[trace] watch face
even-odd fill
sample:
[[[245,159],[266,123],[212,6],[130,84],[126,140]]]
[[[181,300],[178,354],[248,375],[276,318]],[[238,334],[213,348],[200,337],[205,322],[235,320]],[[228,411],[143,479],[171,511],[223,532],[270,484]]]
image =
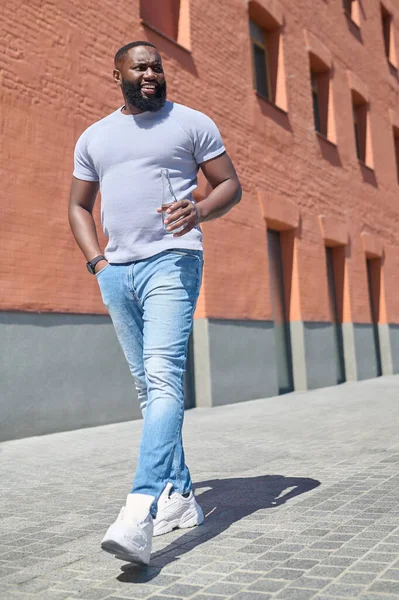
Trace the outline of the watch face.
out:
[[[94,272],[95,272],[93,267],[89,261],[86,265],[87,269],[88,270],[90,274],[94,274]]]

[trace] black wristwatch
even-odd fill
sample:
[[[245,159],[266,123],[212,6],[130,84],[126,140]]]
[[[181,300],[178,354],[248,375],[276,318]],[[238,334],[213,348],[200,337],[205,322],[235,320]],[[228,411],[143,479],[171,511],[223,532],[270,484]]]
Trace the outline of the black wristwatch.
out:
[[[90,261],[86,263],[87,268],[90,274],[95,274],[95,268],[96,264],[102,260],[106,260],[106,258],[102,255],[100,255],[94,258]]]

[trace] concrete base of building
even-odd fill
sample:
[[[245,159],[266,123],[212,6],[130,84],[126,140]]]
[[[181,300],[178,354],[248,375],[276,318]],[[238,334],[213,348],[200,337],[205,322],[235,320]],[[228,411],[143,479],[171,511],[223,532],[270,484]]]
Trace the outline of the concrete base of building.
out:
[[[275,343],[273,323],[266,321],[250,321],[202,319],[197,319],[194,323],[194,371],[196,406],[201,407],[217,406],[276,395],[278,390]]]
[[[132,377],[118,343],[109,317],[96,315],[10,313],[0,313],[0,350],[2,358],[0,365],[0,441],[17,438],[134,419],[141,417]],[[193,406],[204,407],[216,406],[279,395],[274,324],[270,321],[250,321],[199,319],[194,322],[194,335],[191,339],[186,380],[186,408]],[[328,323],[292,322],[289,327],[292,359],[292,377],[296,391],[334,385],[339,381],[333,325]],[[379,373],[372,325],[344,323],[342,333],[346,380],[373,378]],[[399,372],[399,325],[380,325],[378,329],[382,370],[385,375]]]
[[[378,324],[378,335],[380,347],[381,361],[381,367],[382,375],[393,375],[393,366],[391,345],[390,334],[390,328],[388,324]]]
[[[357,381],[358,377],[355,341],[354,324],[350,322],[342,323],[342,335],[344,354],[345,373],[347,381]]]
[[[399,324],[391,324],[387,327],[389,327],[389,336],[391,352],[392,364],[392,370],[393,374],[399,373]]]
[[[378,371],[378,358],[375,345],[373,327],[371,324],[355,323],[354,326],[355,348],[356,352],[357,374],[357,379],[359,380],[368,379],[376,377],[380,374]]]
[[[319,322],[304,322],[304,333],[305,355],[307,378],[307,389],[312,389],[329,386],[336,385],[339,381],[336,362],[334,342],[334,331],[331,323]]]
[[[239,321],[200,319],[194,322],[194,357],[196,406],[213,406],[278,395],[276,352],[273,321]],[[290,322],[290,335],[294,391],[301,391],[335,385],[342,382],[338,361],[334,327],[330,322]],[[346,380],[351,381],[378,377],[378,364],[372,324],[344,323],[342,327],[342,344],[344,375]],[[386,375],[399,372],[399,325],[379,325],[379,336],[382,371]]]
[[[124,357],[117,341],[111,321],[107,316],[85,315],[17,313],[6,312],[0,314],[1,365],[0,370],[1,399],[0,404],[0,441],[4,440],[129,420],[140,417],[140,411],[132,378]]]

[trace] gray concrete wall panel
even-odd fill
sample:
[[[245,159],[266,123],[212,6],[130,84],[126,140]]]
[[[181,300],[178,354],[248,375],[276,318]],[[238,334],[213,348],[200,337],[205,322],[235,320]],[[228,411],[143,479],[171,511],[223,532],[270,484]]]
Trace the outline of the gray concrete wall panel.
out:
[[[393,373],[395,374],[399,373],[399,324],[389,324],[390,337]]]
[[[290,331],[292,355],[293,376],[294,382],[294,391],[304,391],[308,389],[305,350],[305,344],[304,323],[301,321],[291,321],[289,325],[290,327]]]
[[[337,366],[335,352],[334,333],[334,329],[331,323],[319,322],[304,322],[305,355],[306,359],[307,379],[308,389],[312,389],[329,386],[337,384],[338,378]]]
[[[354,323],[355,342],[357,363],[358,379],[361,380],[377,377],[377,361],[374,341],[373,326],[369,324]]]
[[[0,440],[17,438],[140,418],[140,413],[136,393],[130,371],[117,341],[111,321],[107,316],[93,315],[42,314],[0,312]]]
[[[342,324],[342,331],[344,351],[346,381],[356,381],[358,378],[358,374],[356,356],[355,342],[354,325],[352,322],[346,322]]]
[[[195,398],[197,407],[212,407],[211,371],[209,343],[209,324],[208,319],[204,318],[195,320],[193,330],[194,347],[193,351],[194,357],[194,372]]]
[[[216,320],[210,319],[208,325],[208,330],[210,353],[210,363],[212,398],[212,405],[216,406],[272,396],[278,394],[278,388],[274,331],[273,322],[261,321],[240,321]]]
[[[391,347],[390,332],[388,324],[382,323],[384,324],[378,324],[378,333],[380,346],[382,375],[388,375],[388,376],[393,374],[393,369]]]

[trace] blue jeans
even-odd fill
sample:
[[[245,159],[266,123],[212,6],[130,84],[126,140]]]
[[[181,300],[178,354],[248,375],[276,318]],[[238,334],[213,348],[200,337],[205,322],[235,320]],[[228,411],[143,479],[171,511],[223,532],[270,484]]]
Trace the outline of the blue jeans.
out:
[[[183,494],[189,492],[192,486],[190,474],[185,462],[182,440],[182,428],[184,413],[184,377],[189,336],[193,325],[193,317],[201,285],[203,261],[201,251],[173,248],[146,259],[126,264],[109,264],[96,274],[103,301],[109,312],[119,341],[134,379],[143,416],[143,427],[137,468],[131,492],[145,494],[156,497],[150,512],[155,516],[157,501],[167,483],[171,482],[175,490]]]

